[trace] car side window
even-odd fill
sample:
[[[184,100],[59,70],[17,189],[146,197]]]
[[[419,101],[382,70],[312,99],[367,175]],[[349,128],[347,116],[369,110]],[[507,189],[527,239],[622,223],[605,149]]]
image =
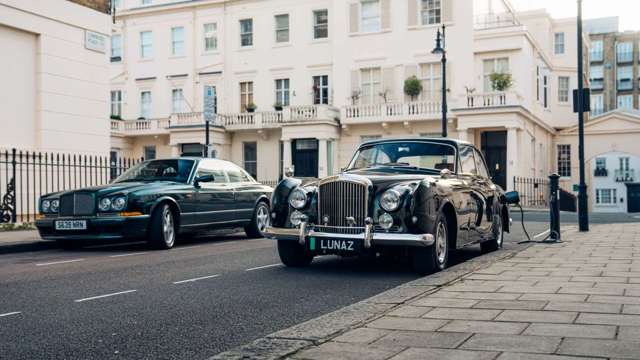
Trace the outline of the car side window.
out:
[[[243,181],[242,172],[238,169],[227,169],[227,174],[231,183],[237,183],[245,181],[244,179]]]
[[[474,149],[475,159],[477,171],[479,176],[489,179],[490,177],[482,155],[479,153],[477,149]]]
[[[473,148],[468,146],[464,146],[460,148],[460,153],[461,173],[466,174],[477,175],[476,163],[473,154]]]
[[[208,175],[214,175],[214,184],[218,184],[227,183],[228,181],[225,174],[224,170],[216,166],[216,164],[212,162],[208,161],[202,161],[196,173],[197,176]]]

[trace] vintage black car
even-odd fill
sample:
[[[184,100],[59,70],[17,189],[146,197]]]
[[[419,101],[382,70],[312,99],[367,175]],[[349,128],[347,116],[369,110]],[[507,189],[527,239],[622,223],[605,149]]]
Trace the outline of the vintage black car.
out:
[[[269,222],[269,203],[272,189],[257,182],[244,170],[232,163],[223,160],[192,158],[169,159],[144,161],[128,170],[108,185],[50,194],[40,197],[40,217],[36,224],[42,238],[59,241],[63,245],[72,246],[85,239],[115,239],[144,237],[155,247],[165,249],[173,247],[178,234],[199,232],[221,227],[243,227],[249,237],[261,237]]]
[[[494,251],[502,246],[504,231],[509,232],[510,217],[503,190],[491,181],[482,154],[469,143],[448,139],[407,138],[370,141],[360,145],[347,168],[338,175],[306,183],[294,178],[287,178],[278,184],[272,197],[272,223],[265,231],[266,236],[277,240],[279,255],[286,266],[308,266],[315,255],[326,254],[351,255],[384,254],[405,255],[410,257],[415,270],[423,274],[446,268],[450,251],[478,243],[485,252]]]

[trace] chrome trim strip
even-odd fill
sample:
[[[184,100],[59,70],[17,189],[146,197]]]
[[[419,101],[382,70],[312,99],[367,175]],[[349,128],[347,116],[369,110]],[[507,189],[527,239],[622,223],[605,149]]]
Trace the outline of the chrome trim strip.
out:
[[[183,212],[182,215],[186,215],[203,214],[210,214],[221,213],[236,212],[243,211],[241,212],[248,211],[254,211],[254,208],[247,208],[243,209],[223,210],[212,211],[198,212]]]
[[[209,225],[223,224],[238,223],[246,222],[246,221],[250,219],[245,219],[241,220],[221,221],[220,222],[200,223],[195,224],[179,225],[182,227],[204,226]]]

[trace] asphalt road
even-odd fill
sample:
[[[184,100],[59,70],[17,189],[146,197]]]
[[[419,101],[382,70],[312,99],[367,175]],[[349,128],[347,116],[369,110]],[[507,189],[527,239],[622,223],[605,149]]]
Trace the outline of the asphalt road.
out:
[[[324,257],[315,260],[310,268],[290,269],[280,265],[274,241],[260,239],[247,239],[237,234],[199,238],[182,243],[170,251],[150,251],[142,243],[94,245],[71,251],[44,246],[37,251],[13,252],[0,255],[0,359],[203,359],[255,339],[362,300],[419,277],[403,264]],[[477,246],[462,251],[452,258],[455,263],[481,254]],[[524,238],[521,229],[515,225],[513,233],[506,236],[506,246],[510,247]],[[528,230],[533,235],[546,230],[547,224],[528,223]]]

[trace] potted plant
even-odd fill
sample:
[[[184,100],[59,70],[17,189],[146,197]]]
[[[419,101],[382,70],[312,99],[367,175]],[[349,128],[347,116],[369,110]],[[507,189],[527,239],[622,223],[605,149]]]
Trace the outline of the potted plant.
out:
[[[273,106],[275,111],[282,111],[283,109],[283,104],[279,102],[275,102]]]
[[[247,112],[252,113],[254,113],[257,108],[256,104],[252,102],[249,102],[245,107]]]
[[[423,88],[422,84],[418,78],[414,75],[406,79],[404,83],[404,93],[408,96],[410,96],[412,101],[414,101],[417,96],[422,92]]]
[[[353,90],[351,93],[350,98],[353,106],[357,105],[357,103],[362,93],[360,89],[356,90]]]
[[[122,120],[121,116],[119,115],[112,115],[111,114],[110,119],[115,120]]]
[[[507,73],[497,73],[495,72],[490,74],[490,81],[492,89],[495,91],[503,92],[509,89],[513,84],[513,80],[511,74]]]

